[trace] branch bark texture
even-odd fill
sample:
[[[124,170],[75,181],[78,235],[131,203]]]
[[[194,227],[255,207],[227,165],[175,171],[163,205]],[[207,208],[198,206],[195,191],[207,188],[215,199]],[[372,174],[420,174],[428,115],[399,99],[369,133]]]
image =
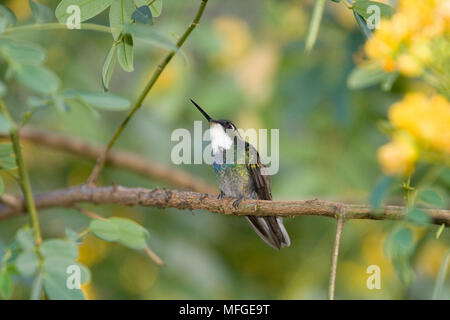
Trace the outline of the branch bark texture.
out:
[[[131,206],[143,206],[163,208],[172,208],[193,210],[198,209],[206,210],[215,213],[220,213],[229,215],[280,216],[288,217],[301,216],[319,216],[335,218],[341,217],[346,219],[399,220],[404,218],[404,207],[398,206],[386,206],[376,212],[369,206],[317,200],[278,201],[256,200],[243,200],[240,204],[238,209],[234,209],[232,205],[235,199],[227,198],[220,200],[214,195],[185,191],[158,189],[128,188],[120,186],[98,187],[83,186],[57,190],[35,196],[35,202],[38,209],[46,209],[58,207],[70,207],[78,203],[110,204],[117,204]],[[23,199],[19,198],[14,202],[22,205],[10,206],[0,203],[0,220],[15,216],[25,211],[25,206]],[[432,209],[423,209],[432,219],[433,223],[450,225],[450,210]]]

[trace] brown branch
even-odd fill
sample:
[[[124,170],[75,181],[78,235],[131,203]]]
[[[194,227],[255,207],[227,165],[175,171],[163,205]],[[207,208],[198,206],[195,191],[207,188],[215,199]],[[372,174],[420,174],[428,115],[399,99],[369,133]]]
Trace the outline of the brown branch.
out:
[[[336,276],[337,267],[340,244],[341,239],[344,220],[345,213],[341,213],[337,220],[337,225],[336,229],[335,240],[333,250],[331,268],[330,274],[329,291],[329,300],[334,300],[334,296]]]
[[[129,170],[153,180],[161,181],[177,188],[191,190],[203,193],[218,193],[217,188],[179,169],[155,162],[145,158],[135,153],[123,151],[111,151],[107,156],[107,163],[114,166]],[[29,141],[33,143],[68,152],[76,155],[95,160],[102,154],[104,147],[90,143],[80,138],[33,128],[26,127],[20,130],[20,139]],[[0,138],[9,138],[9,133],[1,132]]]
[[[59,207],[70,207],[78,203],[113,204],[132,206],[136,205],[163,208],[190,209],[188,210],[201,209],[216,213],[238,215],[271,216],[275,215],[288,217],[301,216],[319,216],[337,218],[341,213],[345,219],[399,220],[404,218],[404,207],[398,206],[386,206],[376,213],[370,206],[349,204],[318,200],[281,201],[253,200],[243,200],[240,204],[238,209],[234,209],[232,205],[235,199],[231,198],[220,200],[214,195],[185,191],[158,189],[128,188],[120,186],[98,187],[89,187],[85,185],[71,188],[57,190],[35,196],[36,205],[38,209],[45,209]],[[430,217],[434,224],[445,224],[450,227],[450,210],[432,209],[423,209]],[[17,215],[23,212],[26,206],[20,198],[21,206],[11,207],[0,203],[0,220]]]

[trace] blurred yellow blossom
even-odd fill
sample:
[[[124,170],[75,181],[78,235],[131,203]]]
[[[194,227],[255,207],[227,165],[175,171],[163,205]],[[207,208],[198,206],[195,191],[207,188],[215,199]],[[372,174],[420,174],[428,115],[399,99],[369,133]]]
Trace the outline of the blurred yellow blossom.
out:
[[[245,21],[237,17],[231,16],[222,16],[214,20],[212,27],[214,31],[222,41],[221,42],[220,51],[215,55],[214,59],[218,65],[225,68],[234,67],[236,60],[237,60],[247,53],[251,46],[252,38],[249,26]]]
[[[89,234],[84,237],[82,242],[79,248],[79,256],[78,261],[88,266],[91,266],[103,260],[107,255],[109,250],[108,245],[105,241],[101,240],[94,236]]]
[[[378,61],[383,69],[387,72],[399,71],[406,76],[418,76],[422,74],[424,69],[430,61],[432,57],[432,43],[434,39],[441,37],[448,41],[448,37],[450,29],[450,6],[448,0],[399,0],[397,13],[393,15],[391,19],[383,19],[380,23],[380,28],[375,31],[373,36],[367,42],[365,46],[365,52],[370,59]]]
[[[378,159],[383,169],[386,174],[395,175],[406,175],[411,174],[413,170],[418,157],[418,153],[416,148],[412,142],[407,136],[398,134],[394,138],[394,140],[383,146],[378,150]]]
[[[393,141],[381,147],[378,151],[378,159],[385,172],[389,174],[410,174],[414,168],[415,164],[421,156],[424,158],[425,151],[434,155],[433,159],[446,163],[450,158],[450,103],[444,96],[435,94],[431,96],[418,92],[406,94],[404,99],[394,104],[389,111],[389,120],[395,129],[394,137]]]
[[[91,282],[81,285],[81,290],[83,293],[87,301],[88,300],[95,300],[99,297],[98,296],[95,291]]]
[[[450,155],[450,103],[443,95],[436,95],[429,97],[422,93],[408,93],[403,100],[393,105],[389,111],[389,120],[396,128],[407,132],[417,140],[423,148]]]
[[[269,43],[258,47],[257,47],[244,57],[241,62],[237,65],[235,73],[237,82],[242,89],[244,94],[248,95],[251,99],[261,103],[266,101],[271,93],[273,76],[278,66],[279,60],[279,49],[274,45]]]
[[[8,0],[10,1],[6,1],[6,6],[12,10],[18,19],[19,21],[23,21],[31,16],[31,12],[29,4],[29,1],[25,0]]]

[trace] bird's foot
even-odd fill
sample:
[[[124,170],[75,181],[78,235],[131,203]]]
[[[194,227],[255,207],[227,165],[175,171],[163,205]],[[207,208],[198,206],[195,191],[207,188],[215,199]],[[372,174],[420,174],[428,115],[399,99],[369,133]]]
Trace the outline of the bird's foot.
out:
[[[233,202],[233,207],[236,209],[238,209],[238,207],[241,202],[244,198],[242,195],[241,197],[240,197],[236,200]]]
[[[222,191],[220,191],[219,196],[218,194],[217,199],[221,200],[222,199],[225,197],[225,193]]]

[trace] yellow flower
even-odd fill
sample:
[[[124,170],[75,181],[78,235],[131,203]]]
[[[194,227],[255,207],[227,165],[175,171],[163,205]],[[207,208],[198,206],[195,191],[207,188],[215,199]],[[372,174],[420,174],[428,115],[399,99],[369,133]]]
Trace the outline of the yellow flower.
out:
[[[273,76],[278,66],[279,58],[279,49],[273,44],[268,43],[257,47],[250,52],[243,58],[241,62],[236,65],[235,76],[240,88],[242,88],[243,93],[248,96],[254,101],[263,103],[269,98],[272,91],[272,84]]]
[[[450,5],[448,0],[399,0],[398,11],[389,20],[383,19],[380,23],[380,28],[375,31],[373,35],[365,44],[364,50],[368,58],[375,61],[379,61],[383,69],[387,72],[399,71],[406,76],[420,76],[427,65],[433,56],[431,47],[434,39],[439,38],[449,39],[448,35],[450,31]]]
[[[424,149],[431,149],[434,151],[450,155],[450,104],[444,96],[436,95],[429,97],[422,93],[408,93],[403,100],[393,105],[389,111],[389,120],[397,129],[406,131],[417,140]]]
[[[397,63],[399,71],[403,74],[407,76],[413,77],[418,76],[422,73],[423,67],[419,60],[410,54],[402,54],[398,57],[398,61]]]
[[[250,49],[252,40],[249,26],[245,21],[233,16],[224,16],[215,19],[213,22],[212,28],[221,40],[221,45],[220,52],[218,52],[214,58],[219,65],[225,67],[234,66],[235,62],[244,56],[248,51]]]
[[[415,164],[418,158],[418,154],[417,150],[414,145],[410,139],[403,135],[397,135],[393,141],[379,148],[377,155],[378,156],[378,160],[381,165],[383,170],[386,174],[393,175],[407,175],[411,174],[414,169]]]

